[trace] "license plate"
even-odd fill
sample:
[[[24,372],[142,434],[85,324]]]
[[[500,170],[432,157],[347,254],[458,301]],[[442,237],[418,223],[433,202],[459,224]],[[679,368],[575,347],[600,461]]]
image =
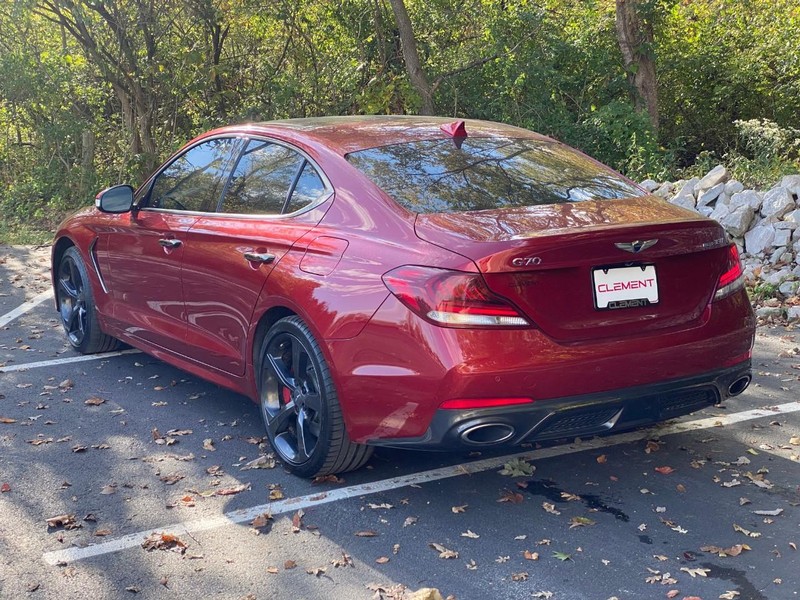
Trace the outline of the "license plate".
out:
[[[659,303],[657,276],[654,264],[641,266],[610,268],[599,268],[593,270],[594,295],[596,308],[601,309],[614,309],[638,307]]]

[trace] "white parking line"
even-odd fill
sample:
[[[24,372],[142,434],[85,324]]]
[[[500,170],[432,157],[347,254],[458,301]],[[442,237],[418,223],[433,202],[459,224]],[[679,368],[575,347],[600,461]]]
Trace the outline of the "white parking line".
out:
[[[32,299],[25,302],[16,308],[0,317],[0,327],[3,327],[18,317],[28,312],[45,301],[53,298],[53,290],[48,290],[39,294]]]
[[[615,446],[657,436],[663,436],[717,427],[755,419],[800,411],[800,402],[792,402],[771,407],[671,424],[654,430],[641,430],[604,438],[595,438],[579,444],[553,447],[486,459],[362,484],[345,487],[228,512],[219,516],[179,523],[155,529],[130,534],[90,546],[68,548],[43,554],[43,560],[50,565],[62,564],[139,546],[151,533],[165,533],[179,536],[252,521],[255,517],[266,512],[276,515],[346,499],[489,470],[498,468],[513,458],[538,460]]]
[[[49,360],[4,366],[0,367],[0,373],[5,373],[21,371],[25,371],[32,369],[81,362],[111,358],[111,357],[142,353],[137,349],[128,349],[124,350],[97,354],[75,356]]]

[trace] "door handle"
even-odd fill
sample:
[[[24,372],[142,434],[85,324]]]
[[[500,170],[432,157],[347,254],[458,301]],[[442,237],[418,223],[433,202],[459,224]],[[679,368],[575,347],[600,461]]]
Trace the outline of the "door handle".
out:
[[[267,253],[263,253],[245,252],[243,255],[245,259],[249,262],[262,263],[267,264],[272,263],[275,259],[275,255]]]
[[[168,248],[176,248],[182,244],[180,240],[172,238],[166,239],[168,238],[162,238],[157,242],[162,246]]]

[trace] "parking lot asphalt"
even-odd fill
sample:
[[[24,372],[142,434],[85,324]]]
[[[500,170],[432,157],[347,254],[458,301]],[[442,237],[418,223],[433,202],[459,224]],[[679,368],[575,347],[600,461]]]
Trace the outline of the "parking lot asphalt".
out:
[[[34,299],[0,326],[0,598],[111,598],[400,599],[425,586],[460,600],[537,598],[568,599],[632,599],[681,598],[791,599],[800,597],[800,335],[791,327],[759,327],[754,354],[754,383],[745,394],[718,406],[654,428],[611,437],[481,454],[440,454],[380,449],[362,471],[314,482],[295,478],[272,460],[256,406],[247,399],[193,377],[143,353],[131,352],[82,360],[66,343],[52,303],[48,300],[47,249],[0,248],[0,319]]]

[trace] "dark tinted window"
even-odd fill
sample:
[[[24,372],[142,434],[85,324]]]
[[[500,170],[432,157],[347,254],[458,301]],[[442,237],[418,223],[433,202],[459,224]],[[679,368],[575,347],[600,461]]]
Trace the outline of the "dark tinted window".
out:
[[[232,148],[236,140],[229,138],[221,138],[204,142],[190,149],[171,163],[168,167],[157,176],[151,188],[147,205],[156,208],[209,212],[215,210],[222,191]]]
[[[520,139],[484,138],[465,138],[459,149],[453,139],[421,141],[364,150],[347,155],[348,160],[403,206],[416,213],[472,211],[507,207],[576,202],[591,199],[611,199],[641,195],[640,191],[611,170],[600,166],[590,159],[560,144]]]
[[[314,202],[326,193],[326,186],[317,172],[311,164],[306,162],[291,196],[289,203],[285,212],[290,213],[297,211]]]
[[[291,186],[299,170],[305,159],[295,151],[280,145],[256,140],[251,140],[236,167],[222,205],[222,212],[242,214],[281,214]]]

